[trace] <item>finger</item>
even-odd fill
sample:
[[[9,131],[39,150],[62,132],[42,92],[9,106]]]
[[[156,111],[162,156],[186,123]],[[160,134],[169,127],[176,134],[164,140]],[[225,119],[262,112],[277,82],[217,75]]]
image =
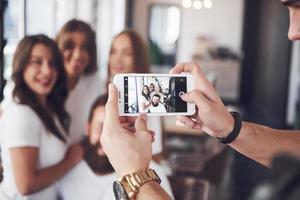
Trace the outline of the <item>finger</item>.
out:
[[[98,155],[103,156],[105,156],[105,153],[103,147],[100,147],[97,149]]]
[[[184,72],[188,72],[194,75],[200,75],[201,73],[200,66],[196,63],[188,62],[190,63],[182,63],[178,64],[168,72],[171,74],[178,74]]]
[[[198,115],[198,108],[199,107],[195,106],[195,113],[189,116],[191,118],[196,118]]]
[[[119,116],[118,109],[118,92],[116,88],[113,84],[109,84],[109,97],[105,107],[106,112],[105,116],[105,120],[104,124],[110,124],[116,126],[120,126]]]
[[[135,124],[130,122],[123,122],[125,123],[121,123],[122,127],[126,128],[125,127],[131,128],[134,127]]]
[[[121,125],[123,126],[121,127],[127,130],[132,133],[134,133],[136,131],[134,125],[135,124],[129,123],[122,123]]]
[[[210,104],[211,100],[209,99],[198,90],[193,90],[192,92],[188,92],[183,94],[183,95],[180,96],[182,100],[189,103],[193,103],[197,105],[198,108],[203,107],[204,104],[206,106]]]
[[[187,126],[187,127],[192,129],[194,128],[196,124],[195,121],[194,121],[188,117],[186,116],[178,116],[177,119],[177,121],[180,121],[175,123],[177,124],[176,125],[180,123],[185,126]]]
[[[120,123],[126,123],[127,121],[127,117],[123,116],[121,116],[119,117]]]
[[[120,116],[119,119],[121,123],[130,122],[131,123],[135,123],[135,122],[137,118],[138,117],[132,117],[124,116]]]
[[[137,117],[126,117],[126,121],[131,123],[135,123],[135,122],[137,119]]]
[[[145,113],[141,114],[140,114],[137,119],[135,123],[135,128],[137,132],[142,131],[148,131],[147,126],[147,117]]]
[[[148,131],[151,136],[151,142],[153,143],[155,140],[155,132],[151,130]]]
[[[187,63],[182,63],[178,64],[173,68],[171,69],[169,73],[172,74],[178,74],[184,72],[188,72],[192,74],[196,78],[197,82],[196,81],[197,87],[197,88],[204,92],[207,97],[213,101],[217,102],[221,102],[221,100],[218,95],[213,86],[208,79],[207,79],[205,74],[201,71],[200,66],[196,63],[191,62]]]

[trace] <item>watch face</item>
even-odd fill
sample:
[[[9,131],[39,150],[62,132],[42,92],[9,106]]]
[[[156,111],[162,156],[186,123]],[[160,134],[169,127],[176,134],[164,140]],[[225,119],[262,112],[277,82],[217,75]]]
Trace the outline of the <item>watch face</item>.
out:
[[[113,189],[116,200],[129,200],[125,190],[122,185],[119,181],[115,181],[113,184]]]

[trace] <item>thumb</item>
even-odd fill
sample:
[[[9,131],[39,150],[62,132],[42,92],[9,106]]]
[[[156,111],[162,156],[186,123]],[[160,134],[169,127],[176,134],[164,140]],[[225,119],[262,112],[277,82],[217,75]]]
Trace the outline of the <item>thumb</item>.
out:
[[[194,90],[191,92],[186,93],[182,95],[181,94],[181,99],[186,102],[190,103],[194,103],[199,107],[204,104],[209,104],[210,102],[210,100],[203,95],[199,90]]]
[[[135,126],[136,132],[142,131],[146,131],[148,130],[147,125],[147,117],[145,113],[141,114],[140,114],[137,119],[135,123]]]
[[[119,123],[118,103],[118,92],[116,88],[113,84],[110,84],[109,87],[109,93],[108,100],[105,107],[106,111],[105,122],[110,124],[110,123],[114,124],[115,123]]]

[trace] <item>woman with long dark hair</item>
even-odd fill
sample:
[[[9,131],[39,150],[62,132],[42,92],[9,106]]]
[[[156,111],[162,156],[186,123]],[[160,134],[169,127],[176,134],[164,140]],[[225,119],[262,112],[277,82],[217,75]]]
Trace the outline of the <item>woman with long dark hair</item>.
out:
[[[1,117],[3,128],[1,134],[1,154],[4,171],[4,178],[0,188],[0,195],[1,199],[41,199],[45,200],[56,199],[56,195],[54,183],[70,170],[82,159],[83,153],[82,147],[78,144],[74,144],[68,148],[68,134],[70,118],[64,107],[64,103],[67,97],[68,91],[66,87],[66,74],[63,65],[61,55],[55,43],[51,39],[44,35],[35,35],[33,36],[27,36],[20,41],[14,55],[12,79],[14,83],[14,88],[12,94],[12,102],[6,107],[5,111]]]
[[[69,21],[62,27],[57,36],[56,39],[57,44],[63,56],[64,66],[67,77],[66,83],[69,94],[66,104],[66,108],[71,117],[70,132],[70,143],[79,142],[85,135],[85,124],[88,118],[89,109],[94,101],[103,91],[101,88],[101,80],[99,75],[97,72],[97,57],[95,33],[90,26],[90,25],[80,20],[74,19]]]
[[[151,104],[150,91],[149,87],[146,85],[144,85],[143,88],[142,93],[142,97],[140,101],[141,101],[141,106],[138,106],[143,110],[140,112],[148,112],[148,109]]]

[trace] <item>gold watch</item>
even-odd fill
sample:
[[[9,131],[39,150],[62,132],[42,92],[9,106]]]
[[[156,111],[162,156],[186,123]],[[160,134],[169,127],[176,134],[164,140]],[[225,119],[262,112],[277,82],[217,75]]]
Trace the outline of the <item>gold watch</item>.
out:
[[[150,181],[154,181],[159,183],[159,185],[161,181],[159,177],[156,172],[152,169],[141,169],[131,174],[126,175],[116,180],[113,185],[113,188],[116,200],[129,200],[134,199],[137,193],[139,188],[144,184]]]

